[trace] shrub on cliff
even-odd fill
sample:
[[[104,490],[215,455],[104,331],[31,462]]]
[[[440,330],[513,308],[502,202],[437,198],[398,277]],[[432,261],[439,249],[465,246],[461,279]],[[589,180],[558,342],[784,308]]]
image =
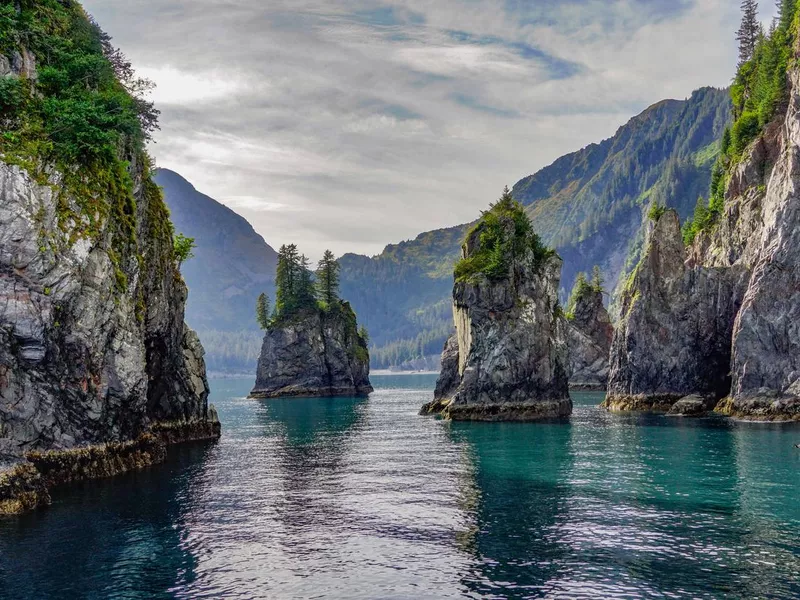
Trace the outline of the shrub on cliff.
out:
[[[74,0],[0,0],[0,53],[8,63],[21,68],[17,74],[2,79],[0,86],[0,155],[5,163],[22,166],[42,184],[47,183],[54,166],[62,175],[58,215],[60,226],[71,229],[71,239],[89,238],[104,245],[116,269],[118,287],[127,288],[133,263],[142,268],[147,257],[139,253],[135,223],[136,205],[133,176],[143,171],[144,196],[148,199],[150,226],[147,236],[158,237],[169,259],[175,259],[172,244],[166,243],[174,233],[160,191],[149,179],[151,162],[144,149],[145,142],[158,127],[158,112],[145,94],[153,85],[145,79],[137,78],[129,61],[111,44],[111,40]]]
[[[478,222],[467,234],[467,241],[478,235],[478,245],[470,249],[469,254],[456,263],[455,270],[456,281],[469,281],[482,274],[490,279],[501,279],[508,276],[510,266],[515,259],[520,258],[531,252],[534,263],[538,265],[553,254],[552,250],[544,246],[539,237],[533,230],[532,224],[522,205],[513,199],[510,190],[506,187],[500,199],[483,212]]]

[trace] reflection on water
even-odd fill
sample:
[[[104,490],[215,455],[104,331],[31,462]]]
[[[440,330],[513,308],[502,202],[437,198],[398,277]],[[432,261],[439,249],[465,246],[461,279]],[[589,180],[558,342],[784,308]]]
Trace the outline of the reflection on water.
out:
[[[800,497],[800,427],[744,424],[718,419],[691,420],[652,415],[612,415],[597,409],[601,394],[576,394],[574,416],[563,422],[532,424],[447,423],[415,414],[436,382],[433,376],[375,377],[377,391],[367,399],[246,400],[251,381],[219,380],[211,383],[224,427],[223,439],[216,445],[175,447],[165,465],[110,480],[67,487],[55,494],[53,508],[30,515],[0,520],[0,598],[328,597],[357,598],[553,597],[795,598],[800,596]]]

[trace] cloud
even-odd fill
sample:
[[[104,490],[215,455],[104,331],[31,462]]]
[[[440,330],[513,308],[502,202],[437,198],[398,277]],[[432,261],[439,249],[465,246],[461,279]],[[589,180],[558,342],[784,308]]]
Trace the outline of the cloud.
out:
[[[336,252],[378,253],[385,244],[414,237],[421,231],[467,222],[509,185],[562,155],[612,135],[619,126],[652,103],[668,97],[686,98],[696,87],[728,85],[735,65],[738,6],[728,0],[401,0],[136,0],[84,0],[84,4],[144,74],[159,83],[154,98],[162,111],[162,129],[152,150],[161,165],[178,171],[202,191],[240,211],[273,246],[293,241],[315,258],[328,246]]]

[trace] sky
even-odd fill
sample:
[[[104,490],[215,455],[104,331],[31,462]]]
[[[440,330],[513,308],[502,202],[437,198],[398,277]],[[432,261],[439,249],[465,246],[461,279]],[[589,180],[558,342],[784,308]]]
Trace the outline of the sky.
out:
[[[735,0],[404,0],[390,2],[343,0],[84,0],[84,5],[132,61],[138,72],[158,84],[153,96],[161,113],[161,129],[151,150],[159,166],[177,171],[198,188],[246,217],[273,248],[292,241],[315,260],[326,249],[375,255],[387,244],[415,237],[418,233],[471,221],[508,186],[564,155],[613,135],[617,128],[650,105],[665,98],[687,98],[698,86],[728,86],[735,68],[739,2]]]

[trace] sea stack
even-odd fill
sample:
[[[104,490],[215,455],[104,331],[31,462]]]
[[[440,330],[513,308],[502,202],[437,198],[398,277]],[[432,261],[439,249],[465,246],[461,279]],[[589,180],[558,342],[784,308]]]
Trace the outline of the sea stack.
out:
[[[453,308],[456,332],[446,344],[442,359],[442,369],[433,401],[422,408],[422,414],[438,414],[454,420],[522,421],[565,416],[571,414],[572,406],[568,391],[568,367],[565,319],[557,298],[562,260],[541,244],[521,206],[514,201],[507,189],[501,199],[486,212],[467,235],[455,273]]]
[[[273,316],[269,319],[262,313],[258,319],[266,331],[257,368],[256,383],[249,397],[256,398],[343,396],[365,396],[373,391],[369,378],[369,361],[368,340],[365,330],[359,330],[355,314],[349,303],[338,298],[338,264],[328,251],[320,263],[315,283],[311,278],[305,258],[297,255],[296,246],[282,246],[278,256],[277,305]]]
[[[608,382],[609,364],[609,354],[613,337],[614,329],[603,301],[603,291],[599,271],[596,272],[592,282],[588,282],[583,274],[579,274],[575,287],[571,296],[567,318],[568,323],[567,332],[570,371],[569,376],[570,389],[578,390],[597,391],[605,390]]]
[[[747,105],[734,108],[738,119],[723,142],[721,156],[712,185],[710,203],[699,207],[693,220],[683,227],[683,241],[676,214],[669,211],[657,218],[650,245],[623,299],[623,320],[615,335],[607,407],[613,409],[666,409],[680,397],[692,394],[718,401],[716,411],[744,419],[800,420],[800,328],[800,195],[800,67],[789,66],[784,100],[778,103],[774,118],[762,127]]]

